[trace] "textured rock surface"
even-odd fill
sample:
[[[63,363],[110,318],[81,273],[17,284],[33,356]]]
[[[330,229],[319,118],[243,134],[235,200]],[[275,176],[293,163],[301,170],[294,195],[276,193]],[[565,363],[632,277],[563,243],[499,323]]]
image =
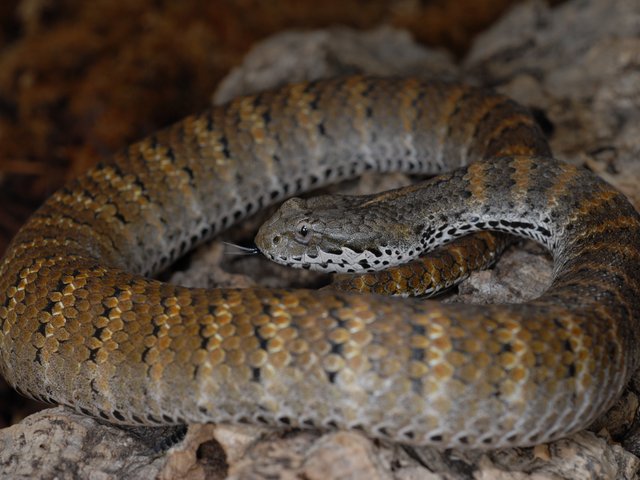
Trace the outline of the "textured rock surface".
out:
[[[574,0],[552,10],[541,2],[523,3],[477,40],[468,57],[457,67],[446,54],[426,50],[413,43],[405,33],[387,28],[362,33],[338,28],[325,31],[283,33],[261,43],[247,57],[245,63],[228,76],[215,95],[216,103],[240,94],[304,78],[317,78],[356,72],[461,78],[477,84],[490,85],[541,112],[540,118],[548,128],[557,157],[592,168],[628,195],[640,208],[640,48],[640,5],[636,0],[592,1]],[[192,426],[185,440],[168,451],[156,452],[131,434],[58,409],[33,415],[21,423],[0,432],[0,476],[124,478],[303,478],[432,479],[608,478],[634,478],[639,471],[640,431],[635,415],[638,405],[637,395],[629,391],[612,411],[596,423],[594,429],[554,443],[533,448],[480,453],[413,449],[368,440],[355,433],[277,432],[255,428]],[[550,263],[540,248],[527,243],[524,249],[512,248],[492,271],[475,274],[460,288],[461,296],[449,296],[446,301],[513,301],[534,296],[545,287],[550,274]],[[225,255],[219,243],[193,257],[191,268],[174,275],[173,281],[184,284],[208,286],[217,283],[246,286],[262,276],[271,284],[313,284],[319,278],[281,269],[259,259]],[[356,191],[388,188],[409,180],[397,175],[391,180],[371,177],[346,187]],[[252,229],[247,226],[237,231],[232,239],[242,238]]]

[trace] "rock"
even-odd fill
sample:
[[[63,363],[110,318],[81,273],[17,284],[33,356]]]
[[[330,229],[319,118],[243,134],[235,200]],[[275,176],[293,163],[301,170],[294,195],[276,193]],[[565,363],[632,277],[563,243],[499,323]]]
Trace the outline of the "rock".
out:
[[[374,75],[416,75],[454,78],[455,70],[451,56],[443,51],[425,49],[414,42],[406,31],[385,27],[361,32],[345,28],[339,28],[302,32],[284,32],[270,37],[253,48],[247,55],[242,65],[231,72],[221,83],[214,96],[214,103],[223,103],[239,95],[252,93],[296,81],[310,80],[364,72]]]
[[[0,433],[0,476],[4,478],[58,478],[62,479],[83,478],[153,478],[168,459],[153,454],[150,448],[124,431],[109,425],[102,425],[92,418],[73,413],[61,407],[41,411],[29,416],[20,423],[4,429]]]

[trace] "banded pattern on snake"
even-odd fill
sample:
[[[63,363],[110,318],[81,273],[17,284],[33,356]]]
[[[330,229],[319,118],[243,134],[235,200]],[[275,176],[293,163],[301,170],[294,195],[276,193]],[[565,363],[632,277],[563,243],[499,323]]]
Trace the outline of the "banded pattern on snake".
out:
[[[62,404],[115,423],[156,425],[195,422],[253,421],[281,425],[360,429],[371,435],[408,443],[481,448],[536,444],[584,428],[615,399],[638,364],[640,304],[640,218],[622,195],[587,171],[553,160],[542,134],[525,108],[500,95],[461,85],[416,80],[352,78],[298,84],[242,98],[180,122],[132,146],[54,194],[16,235],[0,265],[0,372],[19,391],[34,398]],[[267,205],[291,195],[356,175],[368,170],[437,173],[454,170],[424,185],[409,187],[403,198],[394,192],[367,200],[377,215],[386,216],[385,205],[413,223],[412,238],[427,249],[446,239],[479,229],[505,230],[534,238],[550,247],[555,262],[553,284],[540,299],[517,305],[463,305],[330,291],[250,289],[187,289],[147,278],[190,248]]]

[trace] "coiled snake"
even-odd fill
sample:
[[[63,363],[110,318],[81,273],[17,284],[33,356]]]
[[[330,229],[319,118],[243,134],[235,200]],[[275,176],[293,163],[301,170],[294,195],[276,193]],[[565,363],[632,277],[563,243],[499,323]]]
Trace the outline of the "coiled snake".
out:
[[[278,425],[360,429],[371,435],[408,443],[481,448],[535,444],[584,428],[613,402],[638,364],[640,304],[640,221],[637,213],[621,194],[587,171],[553,160],[541,132],[525,109],[500,95],[460,85],[405,79],[349,78],[294,85],[242,98],[183,121],[133,145],[51,196],[16,235],[0,265],[0,372],[19,391],[34,398],[62,404],[115,423],[152,425],[203,422],[254,421]],[[285,197],[371,170],[434,173],[454,170],[428,183],[364,200],[375,220],[393,211],[412,225],[388,228],[419,251],[478,229],[502,230],[535,239],[550,248],[555,262],[553,284],[542,297],[521,305],[464,305],[331,291],[248,289],[188,289],[147,278],[190,248],[246,216]],[[352,244],[350,254],[365,270],[378,260],[406,255],[395,245],[364,253]],[[306,227],[292,232],[304,236],[322,221],[308,217],[308,205],[296,200],[275,217],[281,219],[297,204],[305,214]],[[264,227],[262,238],[273,240],[273,225]],[[366,230],[367,224],[352,223],[349,233]],[[343,218],[359,218],[358,204]]]

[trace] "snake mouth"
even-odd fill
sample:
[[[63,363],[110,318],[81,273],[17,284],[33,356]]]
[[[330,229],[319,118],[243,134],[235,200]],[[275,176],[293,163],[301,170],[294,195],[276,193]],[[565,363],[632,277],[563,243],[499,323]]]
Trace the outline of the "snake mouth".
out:
[[[263,254],[273,262],[289,267],[310,270],[316,270],[330,272],[346,271],[348,266],[345,260],[336,263],[333,259],[319,260],[318,257],[310,257],[306,255],[290,257],[263,252]]]
[[[327,273],[351,273],[358,274],[378,271],[398,264],[397,259],[386,255],[382,255],[378,252],[360,251],[355,251],[347,247],[343,247],[339,249],[332,249],[329,251],[319,249],[311,253],[305,252],[299,255],[283,255],[279,253],[266,252],[262,252],[267,258],[277,263],[288,267],[322,272]],[[405,262],[412,259],[406,258]]]
[[[347,259],[343,258],[330,258],[322,254],[309,254],[305,253],[301,255],[292,256],[288,256],[261,251],[261,253],[270,260],[281,265],[294,268],[317,271],[321,271],[327,273],[354,273],[359,271],[354,265],[350,265]],[[325,254],[333,257],[333,254]]]

